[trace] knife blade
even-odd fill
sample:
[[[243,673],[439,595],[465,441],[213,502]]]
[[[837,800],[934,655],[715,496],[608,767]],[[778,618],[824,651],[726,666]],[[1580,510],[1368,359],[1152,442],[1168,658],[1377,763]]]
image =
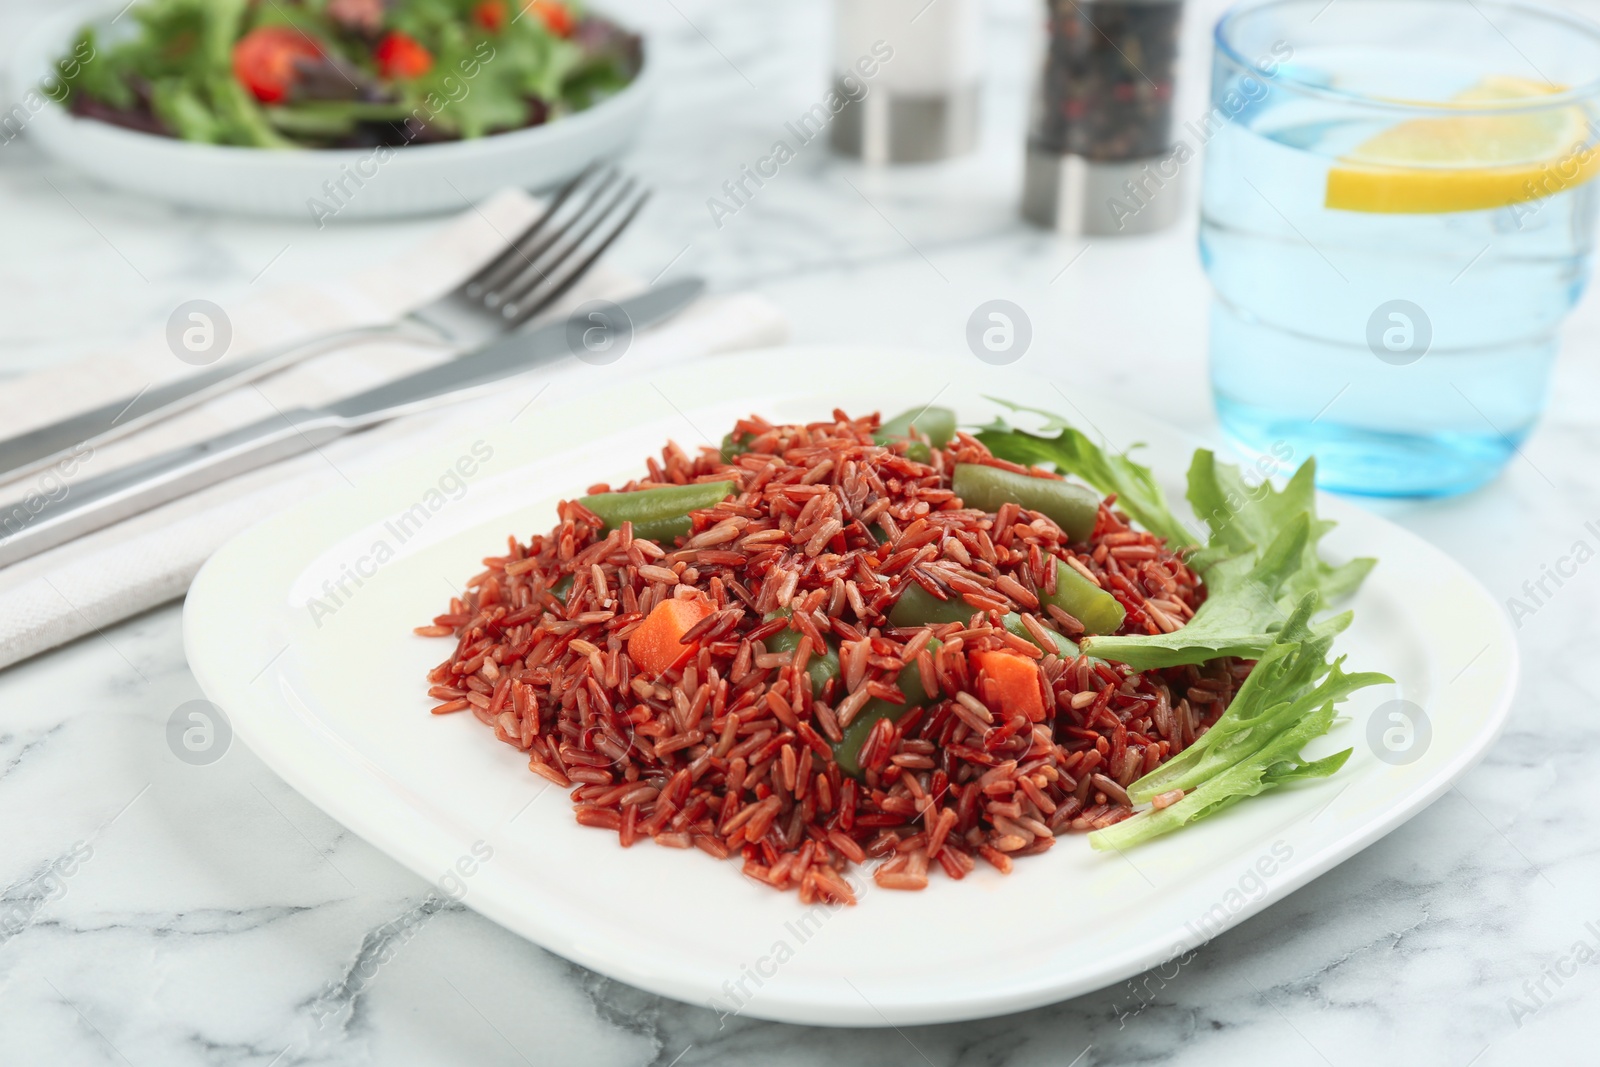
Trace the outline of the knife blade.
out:
[[[427,401],[442,390],[470,388],[476,384],[498,380],[515,371],[530,359],[546,359],[570,353],[573,347],[572,322],[566,321],[490,343],[473,354],[441,363],[328,405],[324,410],[346,419],[359,420],[378,415],[385,419],[394,417],[412,403]],[[686,306],[704,291],[705,282],[697,277],[666,283],[617,303],[633,330],[658,322]]]
[[[499,338],[473,352],[314,409],[292,409],[201,442],[185,446],[68,487],[66,495],[31,512],[19,504],[0,514],[0,568],[226,479],[315,448],[345,434],[427,408],[482,393],[499,382],[574,352],[568,320]],[[644,328],[667,319],[691,303],[705,290],[703,279],[691,278],[661,285],[615,303],[630,331]],[[603,324],[612,330],[619,328],[614,315]]]

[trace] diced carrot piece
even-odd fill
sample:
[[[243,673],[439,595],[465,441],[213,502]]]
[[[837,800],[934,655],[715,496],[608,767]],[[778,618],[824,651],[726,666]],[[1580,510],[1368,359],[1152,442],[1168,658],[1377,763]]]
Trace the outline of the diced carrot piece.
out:
[[[971,658],[974,664],[987,677],[993,696],[1007,712],[1023,712],[1031,722],[1042,722],[1046,716],[1035,662],[1029,658],[1013,652],[994,650],[974,653]]]
[[[685,662],[697,651],[698,643],[683,644],[682,639],[689,630],[713,611],[711,603],[702,597],[665,599],[653,609],[628,639],[628,654],[639,669],[651,675],[659,675]]]

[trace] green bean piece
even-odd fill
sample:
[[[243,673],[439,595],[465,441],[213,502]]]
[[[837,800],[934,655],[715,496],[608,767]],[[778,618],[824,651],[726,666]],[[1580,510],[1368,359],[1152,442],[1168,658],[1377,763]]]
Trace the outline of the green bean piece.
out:
[[[687,515],[677,517],[634,523],[634,536],[641,539],[653,541],[666,546],[671,547],[679,536],[686,536],[692,528],[692,522]]]
[[[811,680],[813,697],[819,699],[828,681],[840,674],[840,662],[836,651],[830,645],[819,654],[818,650],[812,649],[807,668],[807,673]],[[798,649],[803,635],[791,627],[768,638],[765,643],[769,652],[792,652]],[[792,613],[791,609],[785,608],[765,616],[769,620],[778,617],[789,617]]]
[[[737,438],[732,432],[725,435],[721,442],[720,453],[724,462],[728,462],[735,456],[746,453],[751,450],[745,439],[749,435],[741,435]]]
[[[568,573],[547,590],[560,600],[564,602],[574,583],[574,576]]]
[[[617,528],[625,521],[633,522],[633,536],[670,545],[676,537],[687,534],[691,527],[688,512],[713,506],[730,495],[734,488],[734,482],[719,481],[590,495],[578,501],[603,520],[607,529]]]
[[[949,600],[942,601],[913,580],[904,589],[889,613],[888,620],[893,627],[910,628],[948,623],[967,623],[978,610],[953,593]]]
[[[1123,623],[1125,611],[1121,604],[1108,592],[1096,585],[1068,564],[1058,561],[1056,591],[1051,595],[1040,594],[1045,604],[1054,604],[1080,621],[1090,635],[1115,634]]]
[[[1053,640],[1053,645],[1043,644],[1024,624],[1021,615],[1015,612],[1004,615],[1002,622],[1006,630],[1038,646],[1047,654],[1054,654],[1064,659],[1076,658],[1082,653],[1077,644],[1064,636],[1046,627],[1046,631]]]
[[[880,446],[887,446],[897,441],[906,440],[913,429],[926,436],[932,447],[942,448],[953,438],[956,428],[956,415],[950,408],[929,407],[905,412],[881,424],[873,439]],[[932,458],[928,446],[914,440],[907,450],[908,457],[918,462],[927,462]]]
[[[1056,522],[1073,542],[1086,542],[1093,532],[1100,502],[1099,495],[1085,486],[1050,478],[1035,477],[980,464],[956,464],[951,488],[967,507],[994,513],[1006,502],[1042,514]]]
[[[880,719],[899,720],[909,709],[929,704],[937,695],[927,693],[922,685],[920,672],[914,660],[903,667],[897,678],[897,685],[906,698],[906,704],[895,704],[877,697],[868,701],[844,730],[842,740],[834,746],[835,760],[843,772],[859,778],[862,772],[858,760],[860,750],[872,728]],[[930,656],[939,648],[940,642],[935,638],[927,645]]]

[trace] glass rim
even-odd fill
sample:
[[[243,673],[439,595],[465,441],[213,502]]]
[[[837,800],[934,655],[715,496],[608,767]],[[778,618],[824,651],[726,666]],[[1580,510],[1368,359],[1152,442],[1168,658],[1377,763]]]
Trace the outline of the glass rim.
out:
[[[1502,115],[1540,112],[1586,102],[1600,97],[1600,77],[1562,91],[1534,98],[1468,105],[1453,104],[1445,101],[1413,101],[1330,88],[1284,74],[1281,70],[1266,79],[1271,83],[1283,85],[1306,95],[1408,115]],[[1229,38],[1229,32],[1240,19],[1266,9],[1306,2],[1302,0],[1244,0],[1227,9],[1217,21],[1212,34],[1215,49],[1239,67],[1262,74],[1255,62],[1244,57]],[[1591,40],[1600,50],[1600,23],[1558,9],[1519,0],[1489,0],[1495,7],[1520,12],[1567,28]],[[1476,0],[1468,0],[1472,7],[1478,7]]]

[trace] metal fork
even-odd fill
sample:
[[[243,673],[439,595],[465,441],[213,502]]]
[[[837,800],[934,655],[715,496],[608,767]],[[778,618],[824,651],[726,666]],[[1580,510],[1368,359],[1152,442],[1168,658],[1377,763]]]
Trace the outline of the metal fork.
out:
[[[0,484],[44,468],[80,452],[107,443],[318,353],[380,340],[397,340],[470,350],[499,335],[518,328],[566,293],[630,225],[651,193],[615,167],[592,164],[555,193],[544,213],[508,241],[505,247],[452,291],[387,323],[335,330],[227,363],[136,394],[0,442]]]

